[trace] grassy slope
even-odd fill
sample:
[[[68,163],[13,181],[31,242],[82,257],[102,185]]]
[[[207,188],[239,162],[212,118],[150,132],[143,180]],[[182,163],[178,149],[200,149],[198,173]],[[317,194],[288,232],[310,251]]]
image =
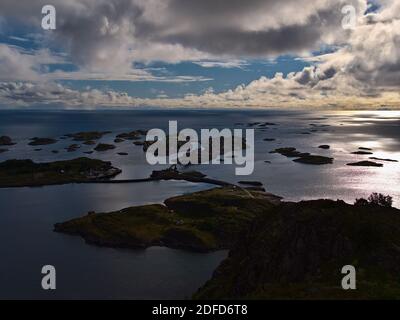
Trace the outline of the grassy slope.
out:
[[[92,214],[56,225],[55,230],[60,232],[81,235],[87,242],[105,246],[120,247],[143,248],[153,245],[163,245],[174,248],[179,248],[198,251],[208,251],[225,248],[229,248],[243,230],[250,225],[255,216],[271,209],[273,206],[261,193],[253,192],[252,195],[239,189],[225,188],[217,188],[212,190],[171,198],[165,201],[166,206],[160,205],[151,205],[128,208],[117,212]]]

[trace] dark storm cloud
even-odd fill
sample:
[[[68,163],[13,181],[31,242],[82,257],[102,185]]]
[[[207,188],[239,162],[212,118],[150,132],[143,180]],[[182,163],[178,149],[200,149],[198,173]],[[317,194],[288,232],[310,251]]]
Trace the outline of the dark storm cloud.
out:
[[[296,53],[318,49],[321,44],[336,40],[345,34],[341,27],[342,14],[340,9],[346,4],[354,4],[356,8],[361,8],[362,0],[314,0],[246,0],[201,0],[78,0],[66,1],[56,0],[52,2],[57,10],[57,30],[53,33],[52,40],[59,45],[66,48],[75,62],[82,65],[104,63],[114,60],[128,60],[138,52],[153,45],[168,45],[179,46],[187,50],[197,50],[206,55],[247,57],[252,56],[262,57],[290,53]],[[40,5],[46,1],[16,1],[4,0],[2,14],[6,17],[17,17],[21,20],[38,22]]]

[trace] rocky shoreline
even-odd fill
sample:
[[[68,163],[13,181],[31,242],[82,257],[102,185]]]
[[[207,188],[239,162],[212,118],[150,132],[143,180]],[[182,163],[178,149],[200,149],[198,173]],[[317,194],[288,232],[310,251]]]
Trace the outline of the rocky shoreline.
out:
[[[0,188],[23,187],[33,187],[51,185],[64,184],[80,182],[108,180],[121,173],[121,170],[112,166],[110,162],[100,160],[85,158],[84,157],[71,160],[59,161],[47,163],[36,163],[31,160],[10,160],[0,163]]]
[[[187,195],[170,198],[164,201],[164,205],[152,205],[133,207],[110,213],[96,213],[92,212],[83,217],[54,225],[54,231],[81,236],[88,243],[100,246],[138,249],[142,249],[152,246],[163,246],[199,252],[206,252],[230,248],[238,237],[249,225],[255,216],[271,209],[280,203],[280,198],[264,192],[250,191],[232,186],[203,191]]]
[[[234,186],[227,186],[166,199],[164,203],[126,208],[115,212],[103,213],[88,212],[85,216],[54,225],[54,231],[82,237],[88,244],[104,247],[144,249],[154,245],[197,252],[207,252],[224,249],[230,250],[229,255],[214,272],[213,277],[194,294],[193,298],[200,299],[375,299],[400,296],[400,285],[396,281],[400,266],[400,211],[387,205],[358,200],[352,205],[339,200],[320,200],[293,202],[283,202],[280,197],[260,191],[254,191]],[[341,268],[348,264],[354,264],[362,273],[357,275],[360,291],[345,291],[340,288]]]

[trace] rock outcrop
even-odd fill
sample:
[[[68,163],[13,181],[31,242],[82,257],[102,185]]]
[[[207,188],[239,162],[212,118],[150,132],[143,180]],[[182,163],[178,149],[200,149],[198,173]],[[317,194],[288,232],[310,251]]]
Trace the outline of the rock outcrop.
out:
[[[295,203],[283,203],[255,219],[247,232],[243,234],[231,250],[227,259],[221,263],[210,280],[193,296],[197,299],[369,299],[400,299],[400,285],[398,278],[400,271],[400,210],[371,205],[361,206],[349,205],[342,201],[318,200]],[[341,272],[344,265],[353,265],[357,272],[357,290],[342,290],[341,281],[344,276]]]

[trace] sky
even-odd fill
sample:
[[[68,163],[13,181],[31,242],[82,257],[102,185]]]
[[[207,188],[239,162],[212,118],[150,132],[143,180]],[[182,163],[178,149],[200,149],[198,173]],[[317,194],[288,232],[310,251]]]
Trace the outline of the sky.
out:
[[[186,0],[0,0],[0,108],[62,108],[91,109],[103,107],[118,108],[309,108],[336,109],[400,109],[400,1],[395,0]],[[56,10],[56,30],[42,29],[42,6],[52,4]]]

